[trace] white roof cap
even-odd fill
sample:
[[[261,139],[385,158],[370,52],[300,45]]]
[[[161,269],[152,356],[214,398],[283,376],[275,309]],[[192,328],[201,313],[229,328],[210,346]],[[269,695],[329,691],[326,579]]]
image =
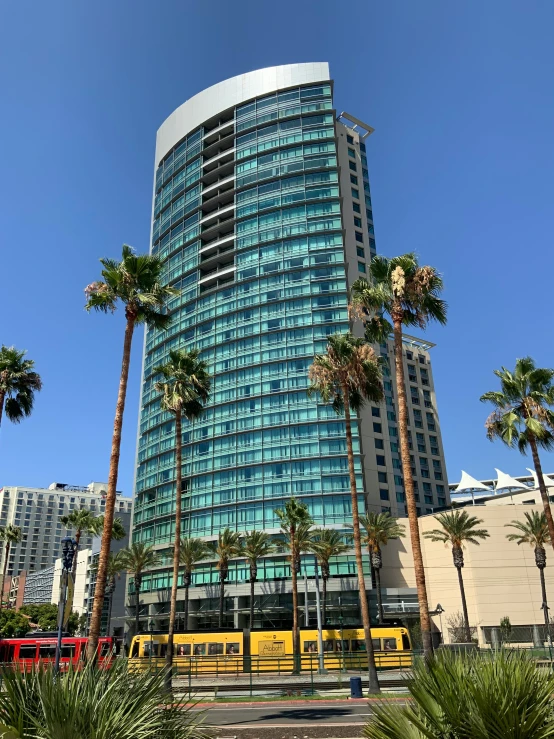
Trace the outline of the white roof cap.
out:
[[[528,486],[505,473],[495,468],[497,474],[496,491],[503,489],[508,489],[512,488],[525,490],[529,490]]]

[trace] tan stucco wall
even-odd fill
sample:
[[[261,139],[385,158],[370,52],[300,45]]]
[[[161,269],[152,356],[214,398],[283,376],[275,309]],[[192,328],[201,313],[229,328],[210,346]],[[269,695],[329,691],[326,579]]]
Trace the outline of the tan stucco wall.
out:
[[[544,623],[539,575],[534,559],[534,550],[529,546],[516,544],[505,539],[510,530],[504,527],[513,520],[524,520],[524,513],[541,507],[528,505],[466,507],[467,511],[483,520],[480,527],[488,530],[490,537],[477,546],[469,544],[464,551],[465,565],[463,570],[470,625],[478,627],[479,641],[483,643],[482,626],[498,626],[502,617],[508,616],[513,626]],[[447,618],[462,609],[457,573],[453,565],[451,548],[422,538],[422,543],[430,610],[440,603],[445,610],[442,619],[445,641],[448,641]],[[415,580],[407,519],[399,519],[406,527],[407,535],[405,539],[391,542],[383,549],[382,587],[415,587]],[[546,584],[548,597],[554,610],[554,552],[550,547],[547,551]],[[419,518],[421,533],[440,527],[432,515]],[[441,628],[438,616],[433,618],[437,628]]]

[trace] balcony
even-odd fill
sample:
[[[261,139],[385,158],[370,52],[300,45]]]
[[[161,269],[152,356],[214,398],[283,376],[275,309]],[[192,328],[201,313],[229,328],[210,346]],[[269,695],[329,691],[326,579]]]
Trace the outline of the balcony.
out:
[[[203,161],[203,167],[204,173],[209,172],[225,163],[234,162],[235,147],[232,147],[222,151],[214,149],[213,156]]]

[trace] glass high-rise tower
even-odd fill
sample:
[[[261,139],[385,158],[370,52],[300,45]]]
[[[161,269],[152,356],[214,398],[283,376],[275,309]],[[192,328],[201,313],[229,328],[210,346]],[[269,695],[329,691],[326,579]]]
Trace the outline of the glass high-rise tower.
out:
[[[183,534],[213,540],[222,529],[279,531],[274,511],[293,495],[306,503],[317,526],[341,528],[350,521],[351,509],[344,422],[330,408],[307,396],[307,372],[315,354],[325,352],[327,336],[350,329],[347,307],[349,285],[367,270],[375,245],[365,142],[372,129],[349,114],[337,115],[333,105],[333,87],[327,63],[309,63],[263,69],[221,82],[186,101],[163,123],[157,134],[151,251],[166,262],[164,280],[181,290],[168,307],[174,321],[168,332],[147,331],[145,345],[133,538],[156,546],[166,556],[165,565],[144,578],[142,599],[160,629],[165,625],[171,580],[170,566],[175,494],[174,427],[171,415],[161,411],[153,369],[165,360],[170,348],[199,348],[213,375],[212,397],[202,417],[184,430]],[[394,361],[385,370],[386,403],[366,409],[354,427],[355,466],[361,507],[404,513],[393,385]],[[408,338],[405,353],[412,398],[414,463],[422,514],[446,502],[447,484],[428,353],[430,344]],[[257,589],[259,625],[288,625],[291,620],[289,566],[283,554],[261,562]],[[358,621],[354,556],[343,556],[331,568],[329,619],[338,607],[345,621]],[[197,566],[191,590],[191,626],[215,624],[218,572],[210,561]],[[238,560],[229,568],[227,625],[243,626],[248,613],[248,574],[245,562]],[[385,358],[392,357],[392,347],[385,344],[378,349]],[[312,562],[305,561],[302,570],[313,577]],[[367,562],[368,589],[372,584]]]

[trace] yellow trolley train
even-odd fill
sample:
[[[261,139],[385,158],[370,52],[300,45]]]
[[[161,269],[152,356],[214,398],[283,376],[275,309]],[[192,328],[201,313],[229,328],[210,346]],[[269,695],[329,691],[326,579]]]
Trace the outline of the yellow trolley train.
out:
[[[174,666],[179,673],[206,674],[217,673],[269,672],[282,673],[291,672],[294,668],[292,631],[264,629],[230,631],[221,630],[178,633],[174,634]],[[344,628],[325,628],[322,632],[324,662],[325,668],[331,670],[368,668],[363,628]],[[401,626],[382,626],[371,630],[377,666],[381,669],[397,669],[410,667],[412,663],[412,646],[408,630]],[[137,634],[132,640],[129,658],[132,669],[162,668],[165,660],[168,638],[167,633],[152,633]],[[302,671],[316,670],[318,665],[318,634],[316,629],[300,629],[300,659]]]

